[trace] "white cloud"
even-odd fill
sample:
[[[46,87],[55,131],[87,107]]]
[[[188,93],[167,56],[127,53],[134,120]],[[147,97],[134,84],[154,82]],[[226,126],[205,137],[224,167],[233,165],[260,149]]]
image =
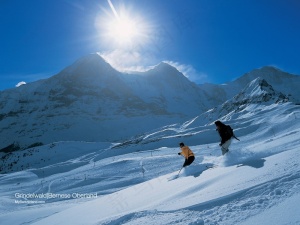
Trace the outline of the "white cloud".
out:
[[[177,62],[171,61],[163,61],[171,65],[177,69],[179,71],[185,76],[192,81],[199,84],[200,83],[204,83],[209,81],[208,76],[208,75],[202,72],[197,71],[192,65],[186,64],[181,64]]]
[[[151,68],[152,66],[150,65],[154,65],[157,64],[157,60],[151,55],[146,55],[141,53],[137,51],[128,51],[120,49],[119,49],[112,51],[108,51],[99,53],[104,59],[116,69],[122,72],[133,71],[143,72]]]
[[[26,84],[26,82],[22,81],[20,82],[17,84],[16,83],[16,87],[19,87]]]
[[[106,61],[116,69],[122,72],[134,71],[141,72],[151,69],[155,65],[157,65],[160,61],[156,58],[154,54],[143,54],[138,51],[128,51],[119,49],[112,51],[108,51],[99,53]],[[202,72],[197,71],[192,65],[186,64],[182,64],[177,62],[165,60],[165,62],[173,66],[190,80],[196,83],[202,83],[209,82],[208,75]]]

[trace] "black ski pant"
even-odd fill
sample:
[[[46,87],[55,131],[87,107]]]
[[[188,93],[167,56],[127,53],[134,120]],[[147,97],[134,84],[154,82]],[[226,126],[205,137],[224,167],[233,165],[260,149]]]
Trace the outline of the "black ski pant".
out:
[[[191,164],[192,164],[192,163],[195,159],[195,157],[194,156],[190,156],[190,157],[187,158],[189,159],[185,159],[185,161],[183,165],[183,167],[185,167]]]

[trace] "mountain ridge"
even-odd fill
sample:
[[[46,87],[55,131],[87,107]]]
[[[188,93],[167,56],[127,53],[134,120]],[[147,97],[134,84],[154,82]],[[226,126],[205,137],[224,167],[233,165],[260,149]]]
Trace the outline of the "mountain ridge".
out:
[[[221,85],[215,84],[203,84],[199,85],[202,90],[206,93],[215,93],[211,97],[217,100],[220,105],[227,100],[235,96],[242,89],[249,83],[255,79],[259,78],[259,77],[265,80],[275,89],[279,91],[288,96],[290,101],[296,103],[300,103],[300,93],[298,89],[300,85],[300,76],[287,73],[275,67],[271,66],[266,66],[253,70],[230,82]]]
[[[222,104],[236,95],[248,84],[242,86],[247,79],[242,79],[223,85],[199,86],[192,82],[174,67],[164,62],[143,73],[135,74],[122,73],[116,70],[98,54],[91,54],[78,60],[57,74],[47,79],[38,81],[0,92],[0,104],[1,108],[0,119],[1,124],[0,149],[15,143],[20,144],[22,148],[37,143],[50,143],[56,141],[100,141],[116,141],[125,140],[132,136],[166,125],[183,122],[199,115]],[[270,82],[263,77],[270,74],[270,72],[264,72],[262,78],[271,85],[274,90],[282,93],[290,101],[295,103],[297,99],[298,89],[294,88],[290,95],[288,86],[297,85],[300,78],[293,76],[291,84],[285,82],[282,87],[276,78]],[[284,80],[286,73],[277,71],[277,76],[282,76],[280,81]],[[253,76],[259,74],[256,70],[255,75],[247,74]]]
[[[92,54],[80,59],[57,74],[47,79],[24,85],[18,88],[0,92],[0,103],[2,110],[0,115],[1,123],[0,149],[17,142],[23,148],[34,143],[50,143],[54,141],[82,140],[89,141],[117,141],[147,130],[178,121],[182,121],[203,109],[197,98],[178,92],[176,88],[183,85],[188,90],[193,90],[191,94],[198,96],[198,91],[195,85],[174,68],[164,63],[147,72],[143,76],[120,73],[109,65],[99,54]],[[158,75],[163,75],[164,79],[157,79]],[[188,110],[181,107],[186,103]],[[119,126],[125,128],[120,131]],[[160,70],[159,74],[154,72]]]

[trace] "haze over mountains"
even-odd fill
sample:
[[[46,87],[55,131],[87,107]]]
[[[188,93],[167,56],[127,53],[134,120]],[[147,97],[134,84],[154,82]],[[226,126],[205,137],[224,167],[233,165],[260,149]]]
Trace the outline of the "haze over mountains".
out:
[[[46,144],[58,141],[101,141],[118,142],[150,130],[174,123],[180,123],[204,113],[208,114],[219,110],[218,116],[223,116],[233,109],[242,110],[241,105],[252,102],[261,103],[271,101],[278,104],[289,101],[295,103],[300,103],[300,96],[298,88],[300,84],[300,77],[286,73],[274,67],[264,67],[247,73],[236,80],[223,85],[209,84],[197,85],[189,80],[175,68],[166,63],[161,63],[146,72],[132,73],[122,73],[116,70],[98,54],[91,54],[80,59],[51,78],[23,85],[17,88],[0,91],[0,149],[13,144],[19,145],[22,149],[34,144]],[[216,116],[212,117],[207,116],[207,122],[212,122]]]

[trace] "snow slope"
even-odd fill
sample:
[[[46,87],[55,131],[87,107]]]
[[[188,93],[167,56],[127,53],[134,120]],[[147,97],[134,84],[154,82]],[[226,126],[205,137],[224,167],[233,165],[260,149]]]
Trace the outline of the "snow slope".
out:
[[[0,175],[0,221],[4,224],[107,224],[191,224],[229,224],[260,224],[269,225],[300,224],[300,217],[296,205],[299,199],[300,169],[299,161],[300,153],[300,122],[300,107],[291,103],[273,104],[266,105],[249,104],[239,113],[226,122],[232,125],[241,141],[234,141],[227,155],[222,156],[217,142],[218,138],[213,125],[198,117],[181,124],[175,124],[147,133],[136,139],[129,140],[125,143],[113,143],[59,142],[52,145],[36,147],[22,152],[36,151],[36,154],[28,155],[32,166],[23,171]],[[183,162],[182,158],[177,155],[178,149],[177,144],[183,140],[196,153],[196,160],[191,166],[183,170],[178,178],[176,176]],[[29,197],[25,199],[17,197],[15,193],[87,194],[83,197],[57,197],[46,199]],[[44,152],[51,151],[50,159],[51,163],[41,162]],[[81,149],[86,151],[81,155],[76,155]],[[27,201],[46,201],[40,204]],[[15,203],[16,199],[24,203]]]
[[[173,67],[163,62],[150,70],[139,74],[126,74],[118,72],[95,53],[79,60],[56,76],[14,89],[0,92],[1,121],[0,180],[0,224],[80,224],[84,225],[151,224],[227,225],[238,224],[245,225],[254,224],[275,225],[300,224],[300,217],[296,205],[299,200],[300,168],[299,163],[300,135],[299,77],[285,73],[273,67],[266,67],[253,71],[234,81],[224,85],[203,85],[199,87],[188,80]],[[217,118],[232,126],[236,135],[241,141],[233,140],[229,153],[222,157],[214,122]],[[196,155],[196,161],[178,174],[184,159],[177,155],[179,141],[189,145]],[[23,145],[19,149],[1,148],[17,141]]]

